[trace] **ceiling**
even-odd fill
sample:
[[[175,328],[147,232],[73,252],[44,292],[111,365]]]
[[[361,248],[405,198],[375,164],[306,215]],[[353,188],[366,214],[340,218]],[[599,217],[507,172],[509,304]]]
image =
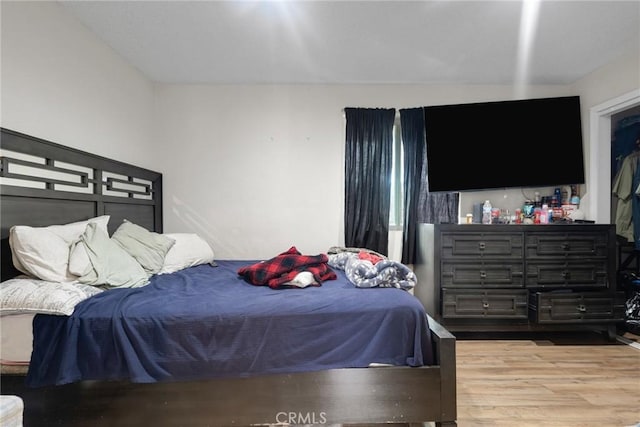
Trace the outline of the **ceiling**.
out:
[[[542,0],[537,6],[525,6],[519,1],[458,1],[454,0],[394,1],[201,1],[59,1],[65,8],[119,54],[153,81],[166,83],[315,84],[570,84],[631,49],[640,50],[640,1],[592,0],[588,1]]]

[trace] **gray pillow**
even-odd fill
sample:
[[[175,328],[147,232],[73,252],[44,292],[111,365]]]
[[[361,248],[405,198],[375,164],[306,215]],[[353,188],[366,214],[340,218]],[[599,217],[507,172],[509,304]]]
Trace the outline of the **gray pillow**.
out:
[[[152,232],[144,228],[129,221],[125,220],[113,234],[112,238],[144,268],[148,275],[152,275],[158,273],[163,266],[165,257],[167,253],[175,243],[175,240],[158,233]]]
[[[140,264],[120,246],[109,237],[105,231],[98,228],[95,223],[90,223],[78,242],[77,241],[71,251],[85,250],[92,266],[77,280],[83,283],[94,285],[106,285],[110,287],[135,287],[142,286],[148,283],[148,276]]]

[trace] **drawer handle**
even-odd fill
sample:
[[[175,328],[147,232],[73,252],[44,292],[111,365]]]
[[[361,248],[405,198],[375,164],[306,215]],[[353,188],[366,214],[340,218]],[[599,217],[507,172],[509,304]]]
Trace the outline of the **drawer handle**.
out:
[[[484,250],[486,247],[485,243],[484,242],[480,242],[479,244],[479,248],[480,250]]]
[[[487,275],[485,271],[480,271],[480,278],[482,279],[486,279]]]
[[[582,313],[586,312],[587,310],[586,306],[581,304],[581,305],[578,306],[578,311]]]
[[[485,309],[489,308],[489,303],[485,301],[483,301],[483,308]]]

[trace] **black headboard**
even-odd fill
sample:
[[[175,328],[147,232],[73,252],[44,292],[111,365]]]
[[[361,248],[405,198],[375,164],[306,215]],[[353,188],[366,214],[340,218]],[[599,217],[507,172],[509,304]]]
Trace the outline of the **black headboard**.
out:
[[[162,232],[162,174],[156,172],[85,152],[7,129],[1,128],[0,147],[2,154],[0,158],[0,195],[1,279],[6,280],[18,274],[12,263],[8,238],[10,228],[14,225],[44,226],[79,221],[102,215],[110,215],[109,230],[112,234],[125,218],[152,231]]]

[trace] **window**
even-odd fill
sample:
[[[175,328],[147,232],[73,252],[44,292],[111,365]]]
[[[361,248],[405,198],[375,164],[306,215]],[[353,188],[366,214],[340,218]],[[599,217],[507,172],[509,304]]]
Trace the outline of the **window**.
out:
[[[404,215],[404,171],[403,150],[400,115],[396,115],[393,131],[393,149],[391,179],[390,210],[389,226],[393,230],[402,230]]]

